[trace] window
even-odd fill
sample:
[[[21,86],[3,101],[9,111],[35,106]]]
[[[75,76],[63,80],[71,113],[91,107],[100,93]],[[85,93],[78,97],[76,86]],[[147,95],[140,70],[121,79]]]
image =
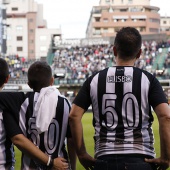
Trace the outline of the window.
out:
[[[12,46],[8,46],[7,48],[8,52],[11,52],[12,50]]]
[[[29,32],[32,33],[35,31],[32,29],[30,29]]]
[[[105,1],[108,5],[110,2],[110,0],[105,0]]]
[[[131,4],[133,3],[133,0],[128,0],[128,3]]]
[[[108,22],[108,20],[109,19],[105,18],[104,17],[103,22]]]
[[[120,9],[120,12],[127,12],[127,9]]]
[[[160,23],[160,20],[159,19],[151,18],[148,20],[151,22]]]
[[[116,29],[115,27],[115,32],[117,32],[121,29],[118,27]]]
[[[7,36],[7,40],[11,41],[12,40],[12,36],[8,35]]]
[[[96,17],[95,20],[96,22],[100,22],[100,17]]]
[[[106,27],[104,30],[103,28],[103,33],[108,33],[108,29]]]
[[[16,26],[16,30],[18,31],[23,30],[23,27],[21,26]]]
[[[47,39],[47,37],[42,35],[41,37],[40,35],[40,41],[46,41]]]
[[[12,11],[18,11],[18,7],[14,7],[13,6]]]
[[[165,21],[163,21],[163,24],[167,24],[167,22]]]
[[[17,47],[17,51],[23,51],[23,47]]]
[[[94,32],[94,35],[100,35],[101,33],[101,32],[100,28],[96,28]]]
[[[146,28],[145,30],[145,27],[140,27],[139,31],[140,29],[140,32],[145,32]]]
[[[159,29],[155,28],[149,28],[149,31],[152,32],[158,33],[159,31]]]
[[[47,47],[45,46],[41,46],[40,49],[40,51],[47,51]]]
[[[23,39],[23,37],[21,36],[17,36],[17,41],[22,41]]]
[[[128,10],[131,12],[142,12],[142,8],[138,7],[132,7]]]

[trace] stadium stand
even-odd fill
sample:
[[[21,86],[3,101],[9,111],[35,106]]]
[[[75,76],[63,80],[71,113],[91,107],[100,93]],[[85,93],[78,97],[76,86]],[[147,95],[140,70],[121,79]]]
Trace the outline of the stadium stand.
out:
[[[68,47],[57,48],[55,52],[52,54],[52,58],[49,60],[47,57],[47,61],[50,61],[51,68],[52,68],[55,79],[55,85],[59,88],[61,92],[71,100],[74,98],[83,83],[87,77],[98,71],[103,69],[109,66],[113,66],[115,62],[113,52],[113,45],[107,45],[98,44],[100,45],[95,45]],[[163,80],[170,79],[170,42],[144,41],[142,45],[142,54],[140,58],[136,63],[136,67],[144,69],[150,72],[156,76],[159,80]],[[22,90],[23,85],[27,84],[27,71],[29,67],[35,60],[27,60],[20,58],[16,55],[17,56],[8,56],[5,58],[9,65],[11,77],[9,81],[9,88],[5,87],[8,89],[13,85],[17,85],[19,86],[18,90]],[[14,90],[18,89],[16,87]]]
[[[64,48],[58,48],[53,55],[53,59],[50,63],[54,74],[56,78],[56,85],[63,84],[80,84],[90,75],[100,70],[110,66],[114,65],[113,45],[90,45],[92,46],[77,47],[79,46],[74,47]],[[140,58],[136,64],[136,66],[149,71],[154,74],[160,79],[168,78],[170,74],[170,43],[168,42],[145,41],[144,41],[142,47],[143,52]],[[27,60],[20,58],[16,55],[17,56],[8,56],[5,58],[9,65],[10,69],[10,73],[11,77],[9,83],[12,84],[23,84],[27,83],[27,71],[29,67],[35,60]]]

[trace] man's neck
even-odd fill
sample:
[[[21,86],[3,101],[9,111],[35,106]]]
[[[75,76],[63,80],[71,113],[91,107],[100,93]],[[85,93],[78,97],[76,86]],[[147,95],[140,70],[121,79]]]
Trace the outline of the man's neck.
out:
[[[129,60],[127,61],[120,59],[117,58],[116,61],[116,66],[134,66],[136,59]]]

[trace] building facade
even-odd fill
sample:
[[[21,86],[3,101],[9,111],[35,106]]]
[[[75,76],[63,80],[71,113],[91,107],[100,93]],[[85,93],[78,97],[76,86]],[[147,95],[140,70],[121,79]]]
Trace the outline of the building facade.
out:
[[[87,27],[86,32],[86,37],[88,38],[101,37],[109,37],[115,35],[117,31],[121,28],[126,26],[130,26],[134,27],[138,29],[142,35],[153,34],[158,34],[160,31],[160,14],[158,13],[159,9],[159,7],[151,6],[150,4],[150,0],[141,0],[143,1],[135,0],[100,0],[99,5],[100,6],[94,6],[92,9]]]
[[[170,32],[170,17],[168,16],[161,16],[161,22],[160,27],[161,25],[161,31],[164,32]]]
[[[39,4],[33,0],[11,0],[9,4],[7,6],[6,4],[7,10],[7,54],[5,55],[17,55],[22,58],[23,57],[26,59],[39,59],[42,57],[46,57],[48,52],[49,47],[50,49],[51,38],[53,34],[58,34],[61,38],[61,30],[59,29],[49,29],[48,30],[46,21],[43,18],[43,8],[42,4]]]

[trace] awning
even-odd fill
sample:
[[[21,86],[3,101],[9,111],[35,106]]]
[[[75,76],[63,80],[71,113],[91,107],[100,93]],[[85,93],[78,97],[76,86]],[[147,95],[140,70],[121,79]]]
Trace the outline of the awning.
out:
[[[131,18],[134,19],[146,19],[148,17],[145,15],[132,15]]]
[[[130,17],[128,16],[113,16],[113,19],[128,19]]]

